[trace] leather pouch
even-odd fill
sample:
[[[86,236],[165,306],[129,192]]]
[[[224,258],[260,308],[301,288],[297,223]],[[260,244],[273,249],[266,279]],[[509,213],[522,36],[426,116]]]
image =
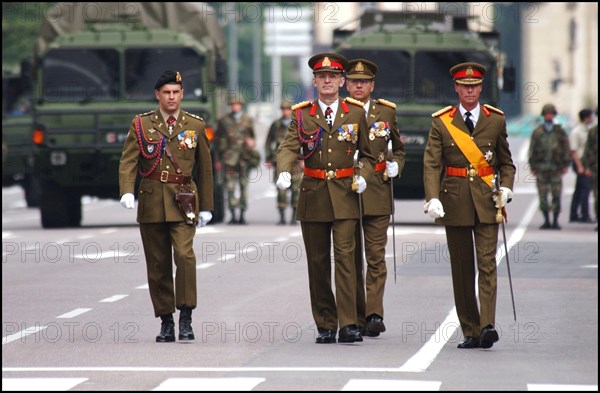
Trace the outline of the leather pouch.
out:
[[[194,192],[189,192],[179,191],[175,196],[175,198],[178,203],[179,208],[187,224],[192,225],[194,224],[195,212],[195,206],[196,196]]]

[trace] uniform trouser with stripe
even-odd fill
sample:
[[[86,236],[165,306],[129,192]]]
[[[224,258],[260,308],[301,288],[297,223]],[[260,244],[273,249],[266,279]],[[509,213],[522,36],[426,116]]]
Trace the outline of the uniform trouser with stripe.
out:
[[[312,312],[317,328],[324,329],[337,330],[338,324],[340,328],[357,324],[356,313],[356,272],[354,260],[355,234],[358,219],[348,219],[329,222],[301,222],[301,226],[307,255],[307,261]],[[336,292],[334,296],[331,284],[331,251],[332,237],[334,249],[335,282]]]
[[[359,326],[366,327],[366,318],[372,314],[376,314],[383,318],[384,316],[383,303],[384,292],[387,275],[387,269],[385,255],[388,238],[387,233],[390,221],[390,215],[383,216],[364,216],[362,220],[362,233],[357,224],[356,237],[356,245],[355,259],[357,274],[357,317]],[[363,280],[364,268],[363,257],[359,245],[365,250],[366,262],[367,265],[365,277]],[[365,292],[365,281],[366,283],[366,295]]]
[[[479,337],[481,329],[489,325],[495,326],[495,318],[497,283],[496,254],[498,231],[498,224],[489,224],[477,223],[474,227],[446,226],[446,236],[450,257],[454,296],[457,313],[461,328],[464,336]],[[475,285],[475,279],[476,273],[475,264],[479,273],[478,281],[479,299],[480,308],[478,308]]]
[[[196,260],[193,248],[193,241],[196,231],[195,225],[187,225],[183,222],[168,222],[140,224],[140,230],[146,261],[147,273],[150,295],[156,317],[173,313],[175,308],[180,309],[185,306],[194,309],[197,303],[196,278]],[[176,267],[175,286],[173,282],[173,259]]]

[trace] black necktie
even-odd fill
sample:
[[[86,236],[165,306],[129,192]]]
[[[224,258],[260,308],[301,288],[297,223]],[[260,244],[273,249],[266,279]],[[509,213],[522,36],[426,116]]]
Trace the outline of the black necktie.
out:
[[[473,123],[470,117],[471,115],[471,113],[470,112],[466,112],[465,115],[465,123],[470,133],[472,134],[474,127]]]
[[[332,116],[331,116],[333,111],[332,110],[330,107],[327,107],[325,111],[325,114],[326,120],[330,128],[331,128],[333,123]]]

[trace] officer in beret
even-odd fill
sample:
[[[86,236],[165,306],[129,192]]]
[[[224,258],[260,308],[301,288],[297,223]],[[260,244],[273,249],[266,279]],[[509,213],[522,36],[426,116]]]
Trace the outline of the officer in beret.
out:
[[[139,187],[137,221],[140,225],[140,230],[146,261],[149,289],[155,315],[161,318],[161,330],[156,338],[156,342],[175,342],[173,311],[179,308],[179,341],[194,340],[191,315],[197,304],[196,271],[196,260],[193,248],[196,225],[204,226],[212,219],[213,201],[213,181],[209,146],[203,119],[180,108],[183,92],[182,76],[179,72],[168,70],[159,77],[155,85],[155,95],[159,105],[157,109],[137,116],[133,119],[123,148],[119,170],[119,182],[122,207],[134,209],[134,191],[137,174],[142,178]],[[176,200],[176,195],[180,190],[194,192],[195,206],[191,209],[181,209]],[[173,257],[176,267],[175,286],[173,282]]]
[[[361,196],[363,211],[362,228],[358,227],[356,233],[358,245],[362,244],[364,238],[364,247],[367,265],[366,270],[366,277],[363,281],[363,256],[360,247],[356,248],[355,257],[357,273],[357,288],[358,322],[365,336],[376,337],[386,330],[384,322],[383,298],[387,274],[385,254],[387,242],[387,232],[390,222],[390,216],[393,212],[392,185],[392,178],[400,175],[405,163],[404,145],[400,138],[396,115],[396,105],[392,102],[382,99],[370,99],[375,85],[375,76],[379,67],[374,63],[366,59],[350,60],[346,84],[347,89],[351,97],[363,103],[367,119],[369,142],[376,159],[375,169],[372,178],[365,178],[369,186]]]
[[[505,117],[502,111],[489,105],[481,105],[479,101],[486,69],[482,64],[467,62],[451,67],[450,72],[459,101],[459,105],[446,107],[434,113],[424,157],[424,185],[426,202],[423,209],[439,224],[444,225],[450,257],[455,304],[464,339],[457,348],[490,348],[499,338],[495,325],[495,316],[497,283],[496,258],[499,224],[503,218],[505,204],[511,200],[516,169],[509,148]],[[479,308],[475,289],[477,284],[479,291]],[[479,279],[475,281],[477,267]]]
[[[340,99],[339,90],[344,84],[344,73],[348,68],[348,60],[342,55],[331,53],[321,53],[310,58],[308,63],[313,72],[313,86],[317,89],[318,98],[312,102],[306,101],[292,106],[292,121],[287,133],[277,152],[277,187],[284,190],[290,187],[292,169],[301,154],[305,164],[295,218],[300,221],[307,256],[312,312],[318,331],[317,343],[335,343],[339,325],[338,342],[345,343],[359,342],[363,340],[357,321],[356,286],[357,274],[354,261],[355,233],[360,214],[358,195],[366,189],[365,177],[369,177],[374,165],[374,160],[368,140],[368,128],[362,102],[350,98]],[[333,240],[336,295],[331,289],[331,238]]]
[[[265,144],[265,163],[268,168],[276,168],[276,155],[278,147],[285,138],[292,119],[292,109],[293,102],[287,99],[283,99],[280,106],[281,112],[281,117],[273,122],[270,127],[267,136]],[[291,177],[290,198],[288,198],[288,190],[283,190],[277,189],[277,206],[280,217],[277,225],[286,225],[285,214],[285,210],[288,205],[292,207],[292,213],[290,217],[290,225],[296,225],[296,220],[295,218],[300,182],[302,178],[303,165],[303,161],[300,155],[291,170],[292,179]],[[277,181],[277,174],[275,170],[273,182]]]
[[[228,224],[247,224],[244,215],[248,205],[248,187],[250,170],[258,166],[259,162],[256,161],[258,153],[255,149],[255,136],[252,118],[243,112],[244,98],[239,94],[231,94],[228,98],[231,112],[219,119],[215,136],[215,141],[217,168],[223,170],[228,199],[228,204],[231,214],[231,218]],[[236,196],[235,189],[239,186],[239,197]],[[239,208],[239,217],[235,214]]]
[[[561,210],[562,176],[567,172],[572,159],[569,138],[562,126],[554,121],[557,112],[554,104],[547,104],[542,107],[541,115],[545,121],[532,132],[529,150],[529,163],[531,172],[536,178],[539,200],[539,207],[544,217],[544,222],[540,229],[550,229],[561,230],[558,220]],[[550,225],[549,214],[551,210],[553,214],[553,221]],[[550,205],[548,201],[548,193],[553,197]]]

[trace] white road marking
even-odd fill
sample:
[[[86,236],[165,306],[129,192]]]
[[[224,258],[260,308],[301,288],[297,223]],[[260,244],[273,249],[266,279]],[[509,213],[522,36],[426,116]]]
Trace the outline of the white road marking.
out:
[[[72,318],[78,316],[91,310],[93,310],[90,308],[79,308],[58,316],[55,318]]]
[[[47,326],[33,326],[26,329],[5,337],[3,337],[2,341],[2,345],[9,343],[13,341],[21,339],[29,335],[34,334],[42,330],[47,328]]]
[[[530,391],[598,391],[598,385],[580,385],[558,384],[527,384],[527,390]]]
[[[88,380],[88,378],[12,378],[2,378],[2,390],[11,391],[64,391],[69,390],[78,385]]]
[[[158,391],[249,391],[256,387],[259,384],[265,381],[265,378],[170,378],[166,380],[153,390]]]
[[[108,298],[103,299],[98,302],[104,302],[111,303],[125,298],[130,295],[126,295],[120,294],[122,295],[114,295]]]
[[[395,380],[373,379],[352,379],[340,390],[345,391],[438,391],[441,385],[441,381],[429,381],[407,380]]]

